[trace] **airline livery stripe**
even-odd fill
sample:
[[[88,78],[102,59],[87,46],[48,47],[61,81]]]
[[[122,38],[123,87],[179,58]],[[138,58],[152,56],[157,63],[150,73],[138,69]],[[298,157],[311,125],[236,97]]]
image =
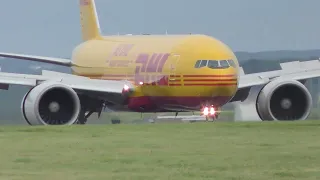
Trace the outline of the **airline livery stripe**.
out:
[[[179,78],[182,76],[180,75],[170,75],[170,77],[174,77]]]
[[[218,84],[184,84],[184,86],[234,86],[238,84],[236,83],[227,83],[229,84],[225,83],[220,83]]]
[[[174,83],[176,82],[172,82],[166,85],[171,86],[234,86],[238,84],[236,83],[222,83],[225,82],[229,82],[227,81],[223,81],[219,80],[221,81],[214,81],[217,82],[217,83],[212,84],[212,81],[208,81],[208,83],[204,83],[200,81],[190,83],[190,82],[183,84],[182,84],[178,82]],[[164,86],[162,85],[158,85],[155,83],[144,83],[143,86]],[[103,79],[110,80],[123,80],[121,79],[113,79],[104,77],[100,77]],[[133,80],[132,79],[128,79],[128,80],[133,82]]]
[[[218,86],[235,86],[238,84],[187,84],[183,85],[179,84],[170,84],[167,86],[209,86],[213,87]]]
[[[229,77],[234,77],[234,75],[208,75],[210,76],[202,75],[184,75],[185,78],[180,77],[182,76],[174,75],[169,77],[173,78],[177,78],[178,79],[173,79],[168,82],[161,82],[163,83],[157,82],[158,83],[154,82],[151,81],[156,81],[161,79],[164,77],[168,77],[168,75],[154,75],[153,78],[149,79],[151,77],[147,76],[146,78],[148,78],[144,80],[148,81],[144,83],[143,86],[235,86],[238,84],[236,83],[237,79],[235,78],[231,78]],[[136,77],[131,75],[127,75],[119,74],[120,75],[112,74],[106,74],[102,75],[92,74],[85,74],[87,75],[82,74],[82,76],[86,76],[90,78],[96,79],[113,80],[127,80],[135,84],[137,83]],[[222,76],[227,78],[225,79],[216,78]],[[186,78],[185,76],[190,77],[198,77],[196,78]],[[144,79],[144,76],[140,77]],[[205,78],[205,77],[209,77],[210,78]]]
[[[235,75],[233,74],[229,74],[225,75],[183,75],[183,77],[235,77]]]
[[[184,79],[185,82],[224,82],[227,81],[225,82],[232,81],[236,81],[236,79]]]
[[[78,75],[85,76],[114,76],[119,77],[136,76],[133,74],[126,74],[128,75],[124,74],[91,74],[87,73],[89,74],[80,74]],[[193,77],[191,78],[198,77],[236,77],[236,75],[232,74],[227,74],[225,75],[181,75],[184,77]],[[180,75],[158,75],[161,76],[167,76],[174,77],[178,78],[182,76]]]

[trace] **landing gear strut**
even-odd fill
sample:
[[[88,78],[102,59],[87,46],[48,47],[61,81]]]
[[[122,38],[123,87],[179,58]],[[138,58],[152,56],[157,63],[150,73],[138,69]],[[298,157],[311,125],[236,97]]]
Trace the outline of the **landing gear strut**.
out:
[[[87,114],[84,110],[81,110],[77,121],[76,124],[86,124],[88,119],[93,113],[93,111],[89,111]]]
[[[81,96],[80,98],[81,104],[81,108],[77,122],[74,124],[79,124],[83,125],[87,123],[88,118],[95,112],[99,113],[98,114],[98,117],[100,117],[102,111],[105,106],[104,103],[104,101],[100,100],[93,99],[86,96]]]

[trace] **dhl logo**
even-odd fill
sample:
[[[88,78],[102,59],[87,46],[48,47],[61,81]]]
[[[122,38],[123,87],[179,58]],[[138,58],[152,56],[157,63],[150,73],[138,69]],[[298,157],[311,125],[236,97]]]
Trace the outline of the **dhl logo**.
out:
[[[170,55],[169,53],[153,53],[150,58],[150,55],[148,54],[143,53],[139,55],[138,56],[135,62],[138,64],[141,64],[141,66],[137,66],[136,69],[136,74],[138,74],[141,72],[152,73],[157,72],[159,73],[163,71],[163,68]]]
[[[166,76],[160,75],[153,75],[143,74],[146,73],[161,73],[163,69],[165,63],[170,55],[169,53],[159,54],[155,53],[151,55],[151,57],[147,54],[139,54],[135,62],[141,65],[137,66],[136,65],[135,73],[135,77],[134,79],[136,84],[141,84],[141,82],[146,82],[146,84],[151,83],[151,84],[166,85],[168,84],[168,79]]]

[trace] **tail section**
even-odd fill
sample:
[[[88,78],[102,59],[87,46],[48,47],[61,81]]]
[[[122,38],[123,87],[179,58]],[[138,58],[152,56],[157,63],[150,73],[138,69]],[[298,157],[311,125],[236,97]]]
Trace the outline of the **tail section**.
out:
[[[86,41],[100,37],[100,27],[96,9],[94,0],[79,0],[80,4],[80,13],[82,33],[82,37],[83,41]]]

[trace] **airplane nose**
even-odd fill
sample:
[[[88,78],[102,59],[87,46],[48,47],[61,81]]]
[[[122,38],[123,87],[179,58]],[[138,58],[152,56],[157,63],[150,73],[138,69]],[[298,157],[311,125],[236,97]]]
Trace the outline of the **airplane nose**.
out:
[[[236,69],[231,67],[227,69],[221,69],[220,68],[218,77],[219,75],[218,81],[216,87],[213,87],[212,90],[213,95],[217,95],[217,91],[219,95],[219,98],[216,98],[216,102],[217,101],[222,105],[226,103],[233,97],[237,90],[237,76]]]

